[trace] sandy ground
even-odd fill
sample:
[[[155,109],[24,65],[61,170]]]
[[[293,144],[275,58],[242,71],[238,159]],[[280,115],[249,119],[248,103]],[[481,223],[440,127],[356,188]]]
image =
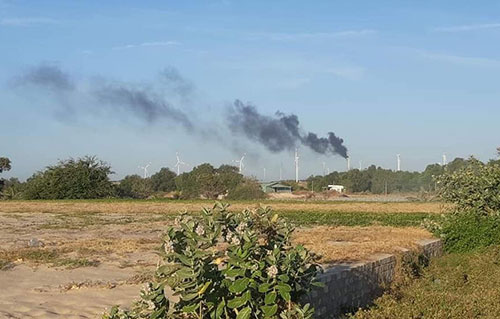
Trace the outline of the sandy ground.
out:
[[[146,212],[137,214],[138,205],[130,211],[122,207],[121,211],[112,214],[101,212],[94,206],[75,212],[64,212],[30,206],[23,212],[11,212],[3,202],[0,206],[0,292],[0,318],[98,318],[103,311],[116,304],[127,305],[139,296],[140,287],[149,279],[158,261],[154,251],[160,246],[162,232],[171,221],[172,214],[161,211],[150,211],[152,206],[147,206]],[[323,254],[323,262],[341,262],[363,259],[374,253],[398,251],[399,247],[411,247],[416,240],[431,236],[419,228],[368,227],[322,227],[298,229],[294,237],[295,243],[301,243],[318,253]],[[36,244],[29,247],[30,240]],[[37,244],[42,241],[43,246]]]
[[[24,201],[0,201],[0,212],[24,213],[29,212],[74,214],[81,213],[104,213],[137,214],[147,213],[160,214],[170,214],[182,211],[200,211],[201,206],[213,206],[213,201],[194,202],[176,201],[113,201],[109,202],[91,201]],[[270,206],[276,211],[327,211],[352,212],[397,213],[443,213],[448,206],[439,202],[357,202],[335,201],[307,201],[303,200],[285,201],[275,201],[263,200],[259,202],[232,202],[229,210],[240,211],[247,208],[253,208],[259,205]]]

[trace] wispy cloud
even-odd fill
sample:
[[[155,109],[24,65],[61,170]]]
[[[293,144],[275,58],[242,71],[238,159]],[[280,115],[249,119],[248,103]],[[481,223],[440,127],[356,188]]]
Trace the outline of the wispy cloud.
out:
[[[488,24],[481,24],[461,25],[455,26],[441,27],[437,27],[433,29],[434,31],[443,32],[460,32],[471,31],[489,29],[493,29],[500,28],[500,23],[490,23]]]
[[[311,78],[303,78],[297,77],[299,78],[287,78],[280,81],[276,82],[276,87],[280,88],[281,89],[297,89],[311,82]]]
[[[51,18],[39,17],[17,17],[13,18],[4,18],[0,19],[0,25],[4,26],[17,27],[24,27],[36,25],[49,24],[57,24],[60,22],[59,21]]]
[[[249,38],[254,39],[264,39],[278,41],[292,41],[322,39],[347,38],[369,35],[377,32],[371,29],[362,29],[360,30],[347,30],[332,32],[323,32],[303,33],[305,32],[297,33],[276,33],[272,32],[254,33],[249,34]]]
[[[136,48],[141,47],[154,47],[169,46],[173,46],[180,45],[180,43],[175,41],[157,41],[155,42],[145,42],[137,44],[130,44],[119,46],[114,47],[111,49],[116,50],[120,50]]]
[[[480,57],[469,57],[453,55],[442,54],[434,53],[424,52],[420,54],[426,58],[446,62],[461,65],[465,65],[481,67],[494,67],[496,68],[500,67],[500,60],[488,58]]]
[[[364,77],[365,73],[365,69],[361,67],[351,66],[347,67],[339,67],[327,69],[324,71],[327,73],[335,75],[339,77],[345,78],[351,80],[358,80]]]

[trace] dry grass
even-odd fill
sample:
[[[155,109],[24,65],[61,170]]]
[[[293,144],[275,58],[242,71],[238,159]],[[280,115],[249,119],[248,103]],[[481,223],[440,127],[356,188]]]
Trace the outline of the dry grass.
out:
[[[177,213],[181,211],[195,212],[199,211],[201,206],[209,206],[213,205],[213,201],[199,202],[194,202],[172,201],[167,202],[127,201],[100,202],[84,201],[0,201],[0,212],[9,213],[23,213],[27,212],[40,213],[117,213],[121,214],[142,213],[157,213],[166,214]],[[268,202],[264,201],[260,204],[272,206],[275,211],[309,211],[324,212],[328,211],[343,212],[397,213],[441,213],[446,208],[444,204],[435,202],[315,202]],[[230,209],[236,211],[240,211],[246,208],[253,208],[259,205],[259,203],[245,202],[236,202],[231,205]]]
[[[409,228],[411,227],[399,228],[382,226],[360,227],[335,227],[319,226],[319,227],[299,229],[295,231],[293,238],[294,243],[303,245],[316,253],[321,255],[321,262],[326,263],[356,261],[365,259],[377,253],[400,253],[402,248],[410,249],[416,247],[416,241],[424,239],[432,238],[431,234],[425,230],[420,228]]]

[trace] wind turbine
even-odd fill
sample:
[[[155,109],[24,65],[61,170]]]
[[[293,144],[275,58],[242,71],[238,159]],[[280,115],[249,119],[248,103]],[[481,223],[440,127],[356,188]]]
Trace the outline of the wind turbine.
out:
[[[295,151],[295,180],[298,184],[299,178],[299,163],[298,148],[296,148]]]
[[[177,168],[177,175],[180,175],[180,169],[181,165],[188,165],[188,164],[182,161],[181,160],[178,152],[176,152],[176,157],[177,161],[175,165],[173,166]]]
[[[362,160],[360,160],[359,163],[359,169],[361,172],[362,168]]]
[[[401,171],[401,155],[399,154],[397,154],[397,171]]]
[[[144,172],[143,178],[147,178],[148,176],[148,170],[147,170],[148,168],[151,164],[151,162],[146,165],[144,166],[138,166],[138,168],[142,169]]]
[[[447,165],[447,158],[445,153],[443,153],[442,158],[442,165],[445,166]]]
[[[346,161],[347,159],[347,171],[351,170],[350,169],[351,164],[350,161],[350,157],[347,157]]]
[[[246,154],[245,152],[239,160],[233,160],[233,162],[237,163],[239,166],[239,173],[242,174],[244,168],[244,164],[243,160],[244,160]]]
[[[266,179],[266,169],[264,166],[263,171],[263,181],[267,180]]]

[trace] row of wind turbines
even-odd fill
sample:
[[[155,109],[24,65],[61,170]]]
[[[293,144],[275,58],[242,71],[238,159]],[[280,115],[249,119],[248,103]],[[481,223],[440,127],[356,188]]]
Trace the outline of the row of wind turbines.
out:
[[[299,157],[298,148],[296,148],[294,156],[295,174],[295,181],[298,182],[299,180]],[[176,152],[176,162],[174,166],[176,169],[178,175],[180,175],[181,167],[190,165],[180,159],[180,156],[178,152]],[[245,152],[240,158],[231,162],[237,164],[238,170],[242,175],[245,167],[244,161],[246,154]],[[143,170],[143,177],[148,179],[149,175],[148,169],[152,163],[150,162],[143,166],[138,166],[139,169]],[[396,154],[397,164],[396,171],[401,171],[401,154]],[[326,162],[322,161],[323,171],[323,176],[326,174],[330,174],[330,168],[326,166]],[[279,180],[283,180],[283,166],[280,162],[279,173]],[[347,171],[351,170],[351,161],[350,157],[346,157],[347,165]],[[447,165],[447,158],[446,154],[442,154],[442,164],[443,166]],[[266,180],[266,169],[264,166],[263,171],[263,180]],[[359,164],[359,170],[363,169],[363,163],[360,159]]]
[[[177,171],[177,175],[180,175],[180,172],[181,166],[185,166],[189,165],[189,164],[181,160],[178,152],[176,152],[176,164],[173,166],[175,167]],[[143,170],[143,178],[148,178],[149,176],[148,168],[150,167],[151,163],[150,161],[149,163],[143,166],[138,166],[139,169]],[[240,170],[241,172],[241,167]]]

